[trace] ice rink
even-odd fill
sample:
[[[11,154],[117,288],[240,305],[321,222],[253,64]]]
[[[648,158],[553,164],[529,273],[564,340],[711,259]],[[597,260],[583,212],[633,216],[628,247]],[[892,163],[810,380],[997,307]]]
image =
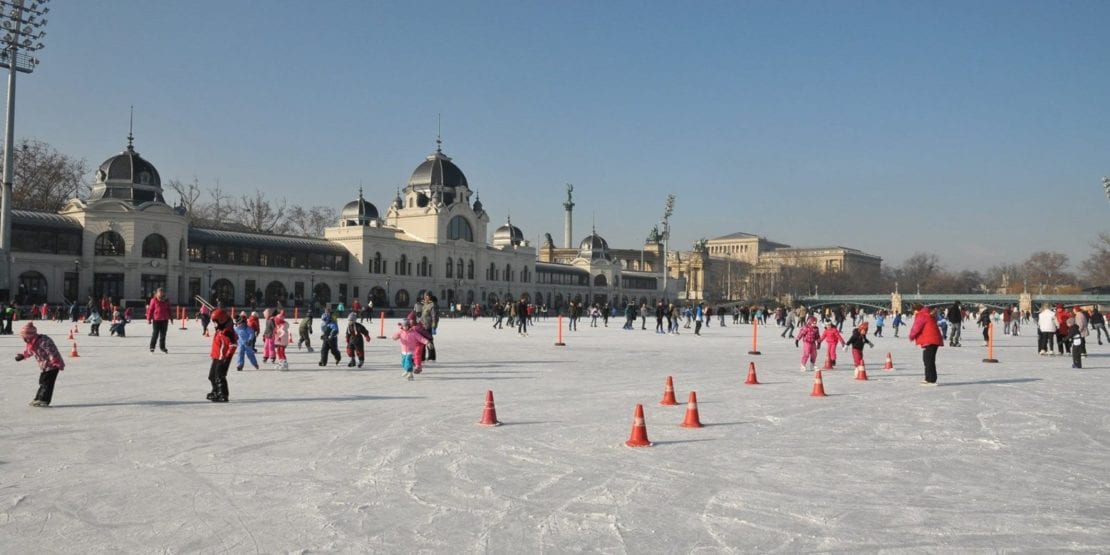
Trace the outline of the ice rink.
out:
[[[877,347],[867,350],[869,381],[853,381],[850,353],[839,352],[839,369],[823,373],[827,398],[811,398],[814,374],[799,372],[799,351],[772,326],[759,329],[759,356],[750,356],[752,327],[710,327],[698,338],[685,328],[678,337],[621,327],[623,318],[594,329],[585,321],[557,348],[554,318],[536,324],[528,337],[490,327],[490,320],[443,320],[436,341],[440,357],[412,382],[403,381],[396,342],[373,339],[365,368],[318,367],[318,354],[290,350],[291,371],[230,371],[230,404],[206,402],[209,343],[193,320],[184,332],[171,325],[168,355],[148,353],[149,326],[136,320],[125,338],[87,337],[85,324],[76,337],[80,358],[67,358],[50,408],[29,407],[38,383],[34,361],[13,362],[23,343],[17,335],[0,338],[0,551],[7,553],[260,553],[369,552],[392,553],[795,553],[814,552],[981,553],[1110,552],[1110,347],[1092,343],[1083,370],[1071,370],[1070,357],[1038,357],[1031,325],[1021,337],[1000,336],[994,354],[1002,362],[987,365],[975,326],[964,326],[965,347],[939,349],[940,387],[923,387],[920,350],[903,337],[872,338]],[[644,405],[650,448],[625,448],[637,402]],[[68,356],[70,323],[37,323]],[[500,428],[479,427],[486,390],[494,391]],[[697,391],[702,429],[681,428],[690,391]],[[660,406],[666,376],[673,376],[679,406]],[[743,384],[753,360],[762,385]],[[889,351],[896,370],[880,370]]]

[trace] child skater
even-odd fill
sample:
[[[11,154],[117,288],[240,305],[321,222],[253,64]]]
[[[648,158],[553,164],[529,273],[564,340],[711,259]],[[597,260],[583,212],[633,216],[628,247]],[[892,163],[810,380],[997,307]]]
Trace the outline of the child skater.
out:
[[[837,347],[845,344],[844,339],[837,329],[834,322],[828,321],[826,324],[826,328],[822,336],[822,341],[826,342],[827,350],[827,360],[830,367],[836,367],[836,359]]]
[[[205,397],[213,402],[222,403],[228,402],[229,394],[227,376],[230,365],[235,353],[238,339],[227,312],[218,307],[212,314],[212,321],[215,325],[215,331],[212,335],[212,344],[210,352],[211,363],[209,374],[209,380],[213,390]]]
[[[902,312],[896,312],[892,320],[892,327],[894,331],[894,336],[895,338],[899,337],[898,333],[900,328],[903,324]]]
[[[275,324],[273,315],[271,309],[265,309],[263,313],[264,322],[262,324],[262,331],[261,335],[264,343],[263,356],[263,363],[268,362],[272,362],[276,363],[276,355],[274,347],[274,342]]]
[[[248,359],[254,369],[260,369],[257,360],[255,350],[251,345],[255,337],[255,332],[249,325],[246,317],[244,313],[240,313],[236,320],[235,329],[237,337],[238,351],[238,355],[236,367],[237,371],[242,371],[244,364],[244,358]]]
[[[287,347],[291,341],[291,335],[288,322],[284,317],[284,311],[277,313],[274,319],[275,328],[274,337],[274,344],[275,354],[277,358],[275,367],[279,370],[288,370],[289,366],[286,356],[286,351]]]
[[[261,328],[259,322],[258,313],[252,311],[247,320],[248,325],[254,332],[254,336],[251,340],[250,345],[257,353],[256,343],[257,339],[261,332]]]
[[[811,316],[801,330],[795,336],[795,343],[796,347],[802,342],[801,372],[812,371],[816,360],[816,355],[818,347],[819,333],[816,327],[816,318]]]
[[[1074,318],[1069,318],[1065,321],[1068,328],[1068,334],[1066,339],[1071,345],[1072,363],[1072,368],[1077,369],[1082,368],[1082,356],[1085,351],[1085,341],[1080,328]]]
[[[418,349],[422,349],[427,342],[425,338],[413,330],[410,320],[405,320],[397,325],[401,328],[393,335],[393,339],[400,342],[401,348],[401,364],[404,372],[403,375],[409,382],[414,379],[413,375],[415,367],[414,360],[414,354]]]
[[[29,405],[36,407],[47,407],[51,404],[55,382],[60,371],[64,370],[65,363],[53,340],[48,336],[38,334],[36,327],[29,320],[21,330],[20,335],[26,344],[24,351],[14,356],[16,361],[21,361],[29,357],[34,356],[40,368],[39,388],[34,399]]]
[[[329,313],[325,312],[321,318],[321,329],[322,333],[321,338],[322,342],[319,366],[326,367],[329,353],[331,353],[334,357],[336,365],[340,363],[341,357],[337,344],[339,331],[338,326]]]
[[[851,347],[855,369],[855,378],[860,379],[861,373],[864,371],[865,365],[863,354],[863,349],[865,344],[874,348],[874,344],[867,339],[868,326],[868,322],[864,322],[853,330],[852,334],[846,343],[845,348]]]
[[[102,322],[102,319],[99,313],[94,311],[86,320],[90,325],[90,331],[89,336],[94,336],[99,337],[99,329]]]
[[[300,349],[302,344],[306,346],[308,352],[313,352],[310,336],[313,333],[312,328],[312,318],[311,311],[307,311],[309,312],[299,325],[299,337],[297,345],[298,349]]]
[[[414,374],[421,374],[424,361],[435,360],[434,353],[434,344],[432,334],[419,320],[412,320],[412,331],[418,334],[422,337],[427,340],[427,343],[413,351]]]
[[[369,342],[371,338],[367,329],[362,324],[358,322],[359,315],[355,312],[351,312],[348,316],[348,325],[346,329],[346,353],[350,359],[347,367],[355,367],[357,358],[357,367],[362,368],[364,361],[364,342]]]

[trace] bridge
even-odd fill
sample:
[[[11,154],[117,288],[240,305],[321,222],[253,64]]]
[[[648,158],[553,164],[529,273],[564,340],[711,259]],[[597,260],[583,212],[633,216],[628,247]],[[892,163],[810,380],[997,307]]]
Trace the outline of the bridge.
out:
[[[1110,295],[1104,294],[1045,294],[1031,295],[1027,293],[1015,294],[908,294],[894,293],[886,295],[818,295],[800,296],[794,299],[795,304],[802,304],[810,308],[829,306],[852,305],[891,310],[903,310],[903,306],[918,303],[931,307],[951,305],[955,300],[968,307],[982,305],[995,308],[1003,308],[1009,306],[1017,306],[1023,311],[1035,311],[1044,303],[1051,305],[1062,304],[1067,307],[1076,306],[1110,305]]]

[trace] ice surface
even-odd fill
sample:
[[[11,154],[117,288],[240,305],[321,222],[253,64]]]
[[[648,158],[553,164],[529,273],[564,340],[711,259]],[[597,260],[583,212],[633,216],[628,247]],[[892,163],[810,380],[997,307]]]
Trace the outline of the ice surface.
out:
[[[684,328],[678,337],[621,329],[621,321],[566,334],[567,347],[555,347],[555,319],[536,324],[528,337],[490,328],[488,320],[444,320],[436,340],[440,358],[412,383],[402,380],[396,343],[373,339],[365,368],[317,367],[318,355],[290,350],[291,371],[230,371],[230,404],[207,402],[208,343],[193,320],[186,332],[171,328],[168,355],[147,352],[148,326],[139,320],[129,327],[129,338],[77,335],[80,358],[68,358],[51,408],[29,408],[39,373],[33,361],[12,362],[22,343],[16,335],[0,341],[0,551],[7,553],[171,552],[610,553],[843,552],[1110,552],[1110,348],[1092,344],[1083,370],[1071,370],[1070,358],[1037,356],[1034,334],[1000,337],[990,366],[972,325],[964,328],[965,347],[939,350],[940,387],[921,387],[920,350],[904,338],[875,338],[876,347],[866,351],[870,381],[854,381],[850,353],[839,353],[839,369],[823,374],[827,398],[810,398],[814,375],[799,371],[799,351],[772,326],[759,331],[761,356],[750,356],[751,326],[709,327],[700,338]],[[650,448],[625,448],[636,403],[644,404]],[[702,429],[680,428],[689,391],[697,391]],[[478,427],[486,390],[494,391],[500,428]],[[67,323],[40,324],[68,355]],[[680,407],[659,407],[667,375],[673,376]],[[749,361],[755,361],[762,386],[743,385]],[[880,370],[886,352],[892,353],[896,371]]]

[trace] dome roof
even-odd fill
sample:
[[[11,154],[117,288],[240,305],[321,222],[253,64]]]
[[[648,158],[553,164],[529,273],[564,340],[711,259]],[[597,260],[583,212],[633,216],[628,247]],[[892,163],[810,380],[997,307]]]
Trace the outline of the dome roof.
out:
[[[409,187],[420,188],[430,188],[434,186],[440,186],[454,188],[459,187],[468,188],[468,182],[462,171],[452,162],[450,157],[444,155],[439,148],[430,155],[413,172],[408,182]]]
[[[94,200],[105,198],[112,198],[130,201],[135,204],[153,201],[164,202],[159,172],[151,163],[143,158],[134,150],[131,137],[129,136],[128,146],[123,152],[108,159],[99,166],[95,176],[95,181],[89,199]]]
[[[516,246],[523,244],[524,240],[524,234],[519,228],[511,224],[511,218],[509,218],[505,224],[496,229],[493,235],[493,241],[495,245],[506,245],[510,244]]]
[[[580,256],[584,258],[597,259],[608,259],[608,244],[606,240],[594,232],[582,240],[579,248]]]
[[[342,221],[348,225],[362,225],[379,218],[379,213],[374,205],[364,200],[362,191],[360,187],[359,194],[357,199],[348,203],[343,207],[340,217]]]

